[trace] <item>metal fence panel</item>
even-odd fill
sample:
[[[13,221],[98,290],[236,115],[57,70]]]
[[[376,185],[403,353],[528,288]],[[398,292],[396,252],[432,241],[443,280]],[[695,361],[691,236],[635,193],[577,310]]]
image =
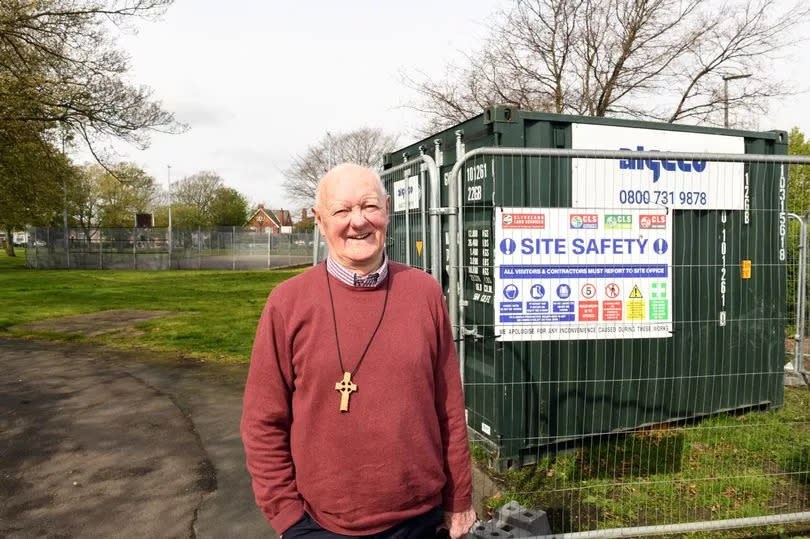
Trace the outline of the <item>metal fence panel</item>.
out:
[[[798,243],[787,222],[786,182],[790,157],[720,156],[648,153],[586,152],[500,148],[478,150],[454,166],[459,208],[458,252],[450,270],[457,283],[458,330],[470,427],[480,445],[477,451],[500,470],[535,464],[519,473],[508,496],[548,512],[555,533],[615,530],[654,524],[705,523],[704,530],[766,523],[748,518],[788,514],[791,520],[810,520],[810,446],[807,387],[785,389],[785,341],[795,329]],[[654,163],[662,170],[683,175],[704,172],[701,186],[689,189],[626,186],[625,168],[638,165],[637,173],[652,176]],[[586,184],[578,189],[601,193],[598,204],[578,207],[572,178]],[[663,274],[639,250],[643,242],[668,257]],[[615,338],[610,332],[630,331],[631,338]],[[647,284],[642,270],[657,277]],[[659,332],[653,338],[637,331]]]
[[[147,270],[182,269],[191,270],[256,270],[305,265],[311,262],[313,238],[310,232],[292,234],[274,235],[243,231],[240,227],[180,229],[174,228],[171,232],[171,242],[167,228],[126,228],[70,229],[66,236],[63,229],[34,227],[29,230],[29,239],[26,250],[26,267],[34,269],[92,269]]]

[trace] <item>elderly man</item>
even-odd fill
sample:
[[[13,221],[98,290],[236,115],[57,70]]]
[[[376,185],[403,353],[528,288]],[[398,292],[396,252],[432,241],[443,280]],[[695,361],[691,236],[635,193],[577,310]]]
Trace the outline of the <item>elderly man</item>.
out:
[[[454,538],[466,534],[476,518],[471,506],[471,481],[462,386],[446,308],[438,283],[422,271],[387,260],[384,250],[390,200],[375,172],[359,166],[344,163],[327,172],[318,185],[314,214],[329,247],[328,260],[277,286],[270,295],[257,328],[245,394],[241,429],[256,500],[271,525],[286,538],[366,536],[413,539],[434,536],[437,528],[446,527]]]

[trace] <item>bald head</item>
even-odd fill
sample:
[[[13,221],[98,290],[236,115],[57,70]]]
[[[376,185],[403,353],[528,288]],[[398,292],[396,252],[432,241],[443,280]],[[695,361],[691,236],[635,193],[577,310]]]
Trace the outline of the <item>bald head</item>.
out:
[[[389,200],[379,176],[373,170],[353,164],[342,164],[332,169],[320,180],[317,190],[316,205],[313,209],[317,223],[328,244],[330,258],[352,271],[362,276],[380,267],[382,261],[385,244],[386,230],[389,220]]]
[[[334,167],[325,174],[319,181],[316,188],[315,201],[315,210],[321,209],[326,201],[325,193],[328,189],[329,185],[340,182],[361,181],[370,177],[376,186],[380,199],[385,199],[387,194],[379,175],[371,169],[363,166],[352,163],[343,163]]]

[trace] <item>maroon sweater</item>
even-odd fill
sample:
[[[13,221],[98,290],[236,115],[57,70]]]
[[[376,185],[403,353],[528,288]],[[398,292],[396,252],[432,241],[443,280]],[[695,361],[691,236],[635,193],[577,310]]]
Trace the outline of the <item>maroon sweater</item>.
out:
[[[446,307],[438,283],[422,271],[389,261],[390,292],[384,319],[362,364],[352,380],[359,387],[350,397],[348,414],[339,412],[340,396],[334,385],[343,378],[337,354],[324,265],[320,264],[276,287],[269,297],[257,329],[245,393],[241,430],[257,503],[273,527],[281,534],[298,520],[306,510],[323,528],[346,535],[374,534],[441,504],[447,511],[462,511],[471,507],[471,474],[461,381]],[[330,276],[344,367],[353,370],[378,321],[383,305],[385,285],[374,288],[352,288]]]

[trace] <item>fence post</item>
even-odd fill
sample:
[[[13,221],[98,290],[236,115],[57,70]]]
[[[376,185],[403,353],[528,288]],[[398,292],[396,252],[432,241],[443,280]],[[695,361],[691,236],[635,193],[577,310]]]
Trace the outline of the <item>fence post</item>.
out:
[[[168,259],[168,269],[171,270],[172,268],[172,247],[171,228],[167,228],[167,237]]]
[[[320,256],[320,233],[318,225],[316,223],[313,229],[312,237],[313,241],[313,247],[312,254],[313,258],[312,265],[318,264]]]
[[[197,242],[198,246],[197,269],[200,270],[201,268],[201,256],[202,244],[201,227],[202,226],[198,225],[198,229]]]
[[[99,236],[99,269],[103,269],[103,235],[102,230],[100,227],[97,232],[98,232]]]
[[[35,263],[34,265],[35,269],[39,269],[38,258],[38,247],[36,244],[37,240],[36,239],[36,232],[39,228],[34,228],[34,247]],[[29,238],[29,243],[30,241],[30,236]]]
[[[267,240],[266,245],[267,243],[267,269],[270,269],[271,265],[270,259],[271,255],[270,254],[271,248],[270,235],[266,233]]]
[[[810,213],[803,219],[799,218],[800,230],[800,236],[798,288],[797,297],[798,304],[797,309],[797,325],[796,332],[797,336],[796,349],[796,356],[794,360],[794,371],[800,373],[805,373],[804,360],[805,323],[806,309],[806,284],[807,262],[808,238],[807,227],[810,220]]]
[[[236,253],[235,248],[235,226],[232,226],[232,243],[231,247],[232,255],[232,270],[235,270]]]

